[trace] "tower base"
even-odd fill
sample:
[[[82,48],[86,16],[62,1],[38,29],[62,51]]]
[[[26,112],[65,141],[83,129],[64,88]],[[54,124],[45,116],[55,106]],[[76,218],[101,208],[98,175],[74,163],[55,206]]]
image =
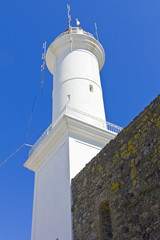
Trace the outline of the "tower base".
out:
[[[32,232],[32,240],[50,240],[54,239],[65,240],[72,240],[72,234],[71,197],[70,180],[80,172],[83,168],[109,141],[115,137],[116,133],[91,125],[70,116],[64,114],[41,144],[38,146],[23,166],[35,172],[34,202],[33,207]]]

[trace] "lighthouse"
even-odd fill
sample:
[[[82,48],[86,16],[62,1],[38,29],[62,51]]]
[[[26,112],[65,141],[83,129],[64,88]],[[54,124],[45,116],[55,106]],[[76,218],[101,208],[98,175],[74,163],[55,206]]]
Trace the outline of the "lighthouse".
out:
[[[105,55],[104,50],[99,41],[95,39],[93,35],[85,31],[78,26],[76,27],[70,27],[53,41],[47,50],[46,59],[46,63],[49,70],[53,76],[52,115],[52,123],[46,130],[34,145],[30,151],[29,157],[24,166],[29,169],[35,172],[34,196],[32,224],[32,233],[31,240],[72,240],[72,219],[71,208],[72,202],[71,183],[71,179],[76,176],[95,155],[112,139],[117,135],[121,128],[113,124],[106,122],[100,76],[100,71],[105,63]]]

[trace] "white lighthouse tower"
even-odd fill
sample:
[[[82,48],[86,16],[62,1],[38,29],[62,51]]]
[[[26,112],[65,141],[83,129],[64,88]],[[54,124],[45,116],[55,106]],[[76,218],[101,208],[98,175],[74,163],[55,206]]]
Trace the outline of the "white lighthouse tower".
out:
[[[71,206],[72,198],[71,194],[70,181],[109,141],[115,137],[120,128],[112,124],[106,123],[103,99],[100,77],[99,73],[103,66],[105,59],[105,54],[102,45],[91,34],[86,32],[79,27],[68,27],[70,28],[56,38],[47,50],[46,61],[48,69],[53,75],[53,106],[52,123],[35,144],[31,150],[29,158],[24,166],[35,172],[34,201],[33,208],[32,231],[32,240],[72,240],[72,225]]]

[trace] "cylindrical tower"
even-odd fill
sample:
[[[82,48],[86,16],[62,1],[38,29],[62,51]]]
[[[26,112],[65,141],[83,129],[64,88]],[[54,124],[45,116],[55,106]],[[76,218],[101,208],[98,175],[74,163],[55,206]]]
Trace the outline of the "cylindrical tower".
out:
[[[69,30],[67,30],[55,39],[49,47],[47,52],[46,59],[47,66],[51,73],[54,75],[53,79],[53,106],[52,121],[55,121],[59,115],[66,108],[73,112],[71,115],[80,117],[78,118],[84,119],[84,116],[87,116],[87,119],[90,123],[95,125],[95,119],[105,121],[105,115],[100,76],[99,72],[102,68],[105,60],[105,55],[104,50],[101,44],[91,34],[86,32],[82,29],[78,27],[74,27]]]

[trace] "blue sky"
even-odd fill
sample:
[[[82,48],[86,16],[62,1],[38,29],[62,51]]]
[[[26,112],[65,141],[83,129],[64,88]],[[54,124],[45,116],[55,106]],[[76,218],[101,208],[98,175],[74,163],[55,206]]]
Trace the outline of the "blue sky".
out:
[[[67,0],[71,7],[72,26],[75,25],[75,18],[79,19],[83,28],[88,31],[94,34],[94,22],[97,23],[99,39],[105,50],[106,56],[106,61],[101,73],[101,77],[107,121],[111,122],[123,127],[127,125],[159,94],[160,84],[160,0],[84,0],[78,1]],[[42,63],[41,57],[42,51],[42,45],[45,40],[47,41],[47,46],[60,34],[67,29],[67,11],[66,9],[67,1],[63,0],[56,1],[52,0],[40,1],[30,0],[21,0],[7,1],[1,0],[0,27],[1,31],[0,40],[0,79],[1,83],[0,92],[0,107],[1,111],[0,126],[0,163],[2,162],[23,143],[26,135],[27,127],[31,112],[34,95],[40,93],[40,80],[41,76],[40,67]],[[31,233],[32,209],[34,181],[34,173],[24,168],[23,163],[27,160],[28,156],[29,147],[24,147],[0,169],[0,239],[5,240],[29,240]],[[44,82],[43,97],[37,99],[34,113],[28,137],[35,136],[30,139],[28,143],[33,144],[45,129],[51,122],[52,98],[52,76],[46,67],[44,78]]]

